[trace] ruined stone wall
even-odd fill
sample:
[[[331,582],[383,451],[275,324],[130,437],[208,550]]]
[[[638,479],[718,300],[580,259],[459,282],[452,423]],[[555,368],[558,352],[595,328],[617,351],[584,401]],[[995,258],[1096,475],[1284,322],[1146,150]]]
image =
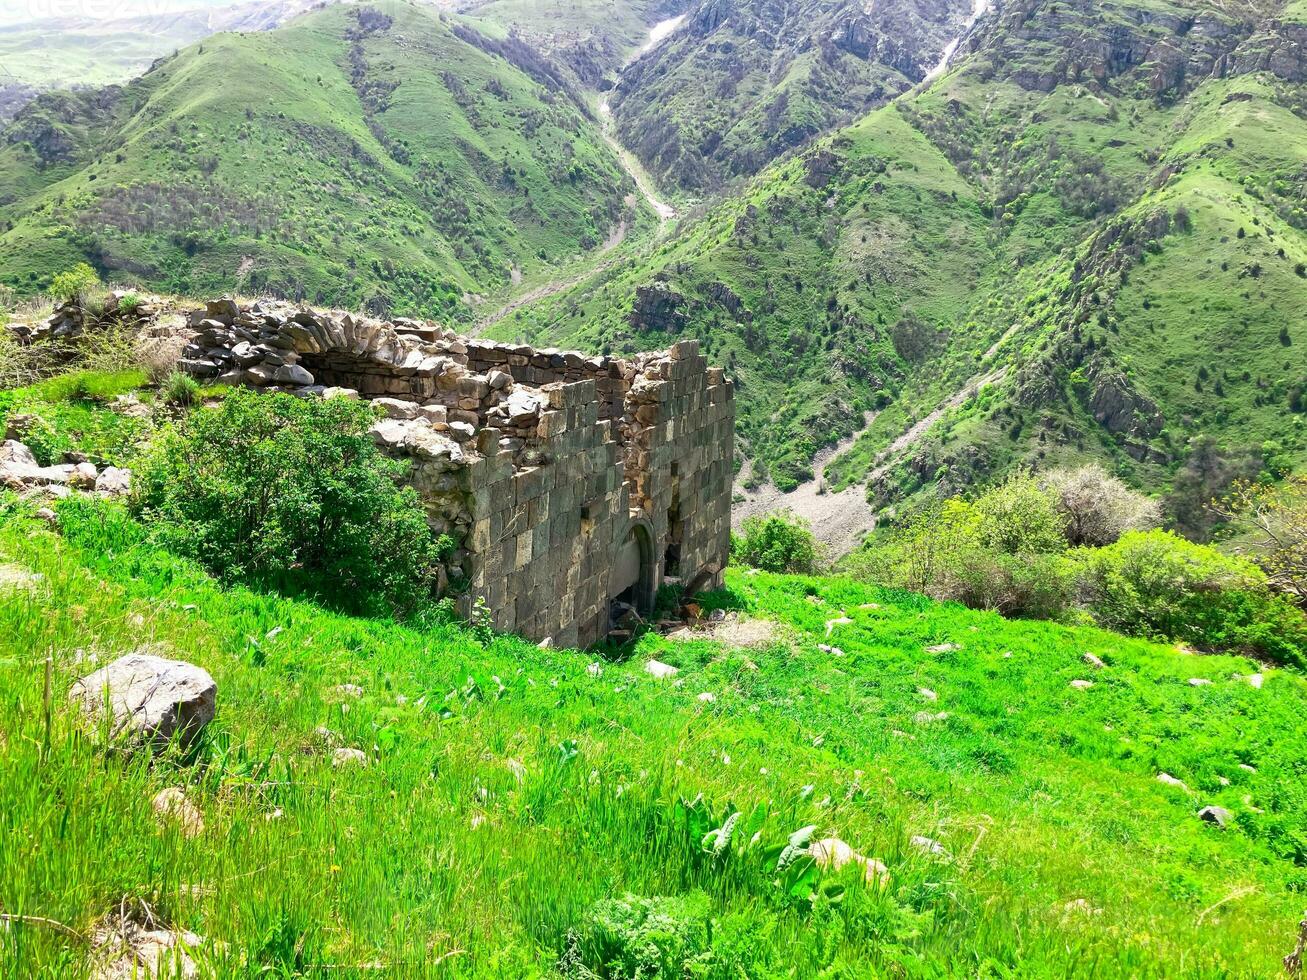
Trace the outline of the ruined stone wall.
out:
[[[624,375],[625,361],[607,356],[587,357],[576,352],[549,348],[538,350],[525,345],[510,345],[481,340],[467,342],[467,366],[476,372],[503,370],[510,374],[514,382],[536,387],[557,382],[569,383],[594,380],[602,420],[622,415],[623,400],[628,383]]]
[[[191,315],[196,333],[182,366],[203,377],[314,396],[365,397],[380,410],[371,434],[385,452],[410,461],[409,478],[423,501],[433,530],[451,535],[459,544],[442,583],[470,614],[476,599],[483,599],[496,628],[563,645],[586,645],[603,638],[613,626],[617,607],[624,622],[651,611],[655,590],[666,581],[701,590],[718,584],[728,555],[734,412],[732,384],[700,356],[697,341],[681,342],[668,351],[624,359],[467,340],[435,325],[416,321],[383,321],[272,304],[244,306],[222,299]]]
[[[653,524],[655,539],[660,543],[660,573],[696,590],[718,586],[729,550],[730,516],[733,471],[734,389],[720,369],[708,367],[696,341],[682,341],[663,355],[640,355],[636,360],[635,378],[627,395],[622,437],[627,446],[625,472],[630,488],[631,504]]]
[[[599,419],[594,381],[547,386],[548,405],[539,422],[539,446],[545,458],[541,465],[520,467],[478,464],[471,475],[477,507],[468,550],[476,556],[471,582],[471,595],[483,597],[497,628],[540,639],[550,637],[559,645],[589,644],[607,633],[609,569],[616,544],[625,533],[627,505],[617,444],[609,438],[609,426]]]

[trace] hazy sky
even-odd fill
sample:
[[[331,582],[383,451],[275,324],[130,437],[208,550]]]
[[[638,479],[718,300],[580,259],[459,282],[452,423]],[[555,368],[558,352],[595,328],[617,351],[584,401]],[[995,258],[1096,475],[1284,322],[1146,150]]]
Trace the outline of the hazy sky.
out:
[[[146,14],[153,14],[215,6],[229,6],[238,0],[0,0],[0,24],[20,22],[66,16],[106,18]]]

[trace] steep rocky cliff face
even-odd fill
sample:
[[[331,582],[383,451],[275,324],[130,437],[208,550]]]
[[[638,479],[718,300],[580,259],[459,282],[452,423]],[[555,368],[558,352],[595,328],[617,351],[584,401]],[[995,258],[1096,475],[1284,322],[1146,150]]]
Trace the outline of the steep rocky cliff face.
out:
[[[781,154],[802,145],[827,129],[887,102],[926,77],[973,11],[969,0],[887,0],[874,4],[841,0],[699,0],[675,34],[624,70],[610,101],[624,142],[667,184],[696,192],[711,191],[742,175],[750,175]]]
[[[1287,82],[1302,82],[1307,26],[1282,20],[1275,2],[1234,6],[1200,3],[1145,3],[1057,4],[1041,0],[1016,0],[1000,6],[963,45],[982,75],[1013,81],[1025,88],[1048,92],[1063,84],[1078,83],[1128,94],[1144,94],[1161,99],[1178,99],[1207,79],[1266,71]]]
[[[565,7],[519,0],[472,0],[458,5],[462,15],[474,22],[494,25],[513,34],[568,73],[577,84],[589,88],[605,88],[631,54],[647,42],[650,25],[683,12],[688,0],[571,0]]]

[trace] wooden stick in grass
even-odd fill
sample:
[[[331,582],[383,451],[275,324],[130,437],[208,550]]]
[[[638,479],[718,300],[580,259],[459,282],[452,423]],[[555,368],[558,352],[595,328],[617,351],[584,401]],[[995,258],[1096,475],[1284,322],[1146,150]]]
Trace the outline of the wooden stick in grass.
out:
[[[44,693],[43,697],[44,727],[44,739],[41,759],[43,763],[48,759],[51,747],[52,735],[52,678],[53,662],[52,651],[48,649],[44,664]]]
[[[73,928],[61,922],[46,917],[5,913],[0,913],[0,922],[36,925],[47,927],[83,942],[87,941],[85,936]]]

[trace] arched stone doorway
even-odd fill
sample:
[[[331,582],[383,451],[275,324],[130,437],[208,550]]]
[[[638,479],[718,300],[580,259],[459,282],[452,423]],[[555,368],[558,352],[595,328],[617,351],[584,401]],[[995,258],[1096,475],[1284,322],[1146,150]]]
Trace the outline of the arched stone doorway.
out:
[[[625,539],[614,558],[609,588],[611,604],[615,607],[620,603],[633,607],[641,617],[646,618],[653,613],[656,590],[655,553],[653,543],[652,527],[646,519],[632,520]]]

